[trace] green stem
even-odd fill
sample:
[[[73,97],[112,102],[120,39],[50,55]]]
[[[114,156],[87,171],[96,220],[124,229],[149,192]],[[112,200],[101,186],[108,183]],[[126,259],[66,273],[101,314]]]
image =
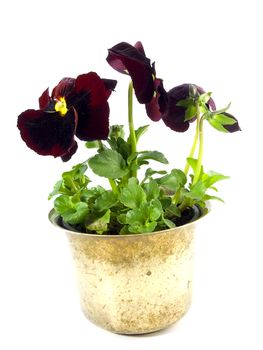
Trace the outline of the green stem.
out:
[[[203,118],[201,117],[199,124],[199,149],[197,163],[195,171],[195,173],[193,181],[193,185],[195,185],[199,179],[201,171],[203,155],[203,140],[204,142],[203,137]]]
[[[193,158],[196,148],[198,140],[199,134],[199,125],[200,117],[201,116],[197,115],[196,126],[196,130],[193,143],[188,158]],[[190,166],[188,162],[186,160],[186,164],[184,170],[185,175],[187,176]]]
[[[112,189],[113,193],[118,194],[119,190],[118,192],[118,185],[117,187],[115,180],[113,179],[109,179],[108,177],[108,180]],[[103,150],[101,151],[105,150],[105,148],[101,140],[98,140],[99,148],[99,150]]]
[[[137,141],[134,127],[133,116],[133,87],[132,82],[130,82],[128,90],[128,119],[130,135],[129,137],[131,144],[131,149],[132,153],[136,153],[137,151]],[[137,170],[135,169],[131,171],[131,176],[136,177],[137,177]]]

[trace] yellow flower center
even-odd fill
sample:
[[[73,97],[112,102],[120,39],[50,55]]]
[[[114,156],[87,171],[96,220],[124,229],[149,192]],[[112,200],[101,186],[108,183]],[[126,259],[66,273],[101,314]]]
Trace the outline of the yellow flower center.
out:
[[[64,97],[60,97],[58,101],[56,102],[55,106],[55,110],[60,113],[61,116],[65,116],[68,111],[68,110],[65,98]]]

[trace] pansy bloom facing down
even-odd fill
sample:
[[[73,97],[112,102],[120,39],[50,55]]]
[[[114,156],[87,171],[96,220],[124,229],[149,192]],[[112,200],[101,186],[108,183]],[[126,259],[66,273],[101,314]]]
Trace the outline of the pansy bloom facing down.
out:
[[[39,100],[39,110],[27,110],[18,116],[18,125],[22,138],[29,148],[41,155],[51,155],[55,157],[60,156],[64,162],[70,159],[77,149],[77,144],[74,138],[75,134],[80,140],[99,140],[107,138],[109,131],[109,112],[108,99],[117,82],[113,80],[103,80],[95,72],[90,72],[79,76],[75,79],[71,78],[65,78],[54,88],[50,98],[48,89],[44,91]]]
[[[190,119],[186,121],[185,118],[186,107],[178,106],[179,101],[185,100],[190,97],[190,92],[191,86],[196,88],[197,92],[201,94],[205,93],[203,89],[193,84],[182,84],[170,90],[167,94],[166,111],[162,114],[162,118],[165,124],[173,130],[179,132],[185,132],[189,127],[189,123],[195,120],[195,115]],[[212,98],[210,98],[207,104],[211,110],[216,110],[215,104]]]
[[[138,42],[133,46],[125,42],[121,42],[108,50],[107,62],[116,70],[124,74],[129,74],[132,80],[135,93],[139,103],[143,104],[148,103],[152,100],[155,91],[154,84],[154,79],[155,73],[154,68],[151,64],[150,59],[146,57],[142,44]]]

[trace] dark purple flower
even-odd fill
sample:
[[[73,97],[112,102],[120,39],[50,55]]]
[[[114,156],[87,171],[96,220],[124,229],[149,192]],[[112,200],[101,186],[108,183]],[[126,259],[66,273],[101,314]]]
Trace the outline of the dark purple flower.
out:
[[[55,157],[60,156],[64,162],[70,159],[77,149],[77,144],[74,138],[75,134],[80,139],[84,141],[106,139],[109,132],[109,112],[108,99],[117,82],[112,80],[101,79],[95,72],[90,72],[79,76],[75,79],[71,78],[65,78],[53,89],[51,97],[49,95],[49,89],[45,90],[39,99],[39,110],[28,110],[22,113],[18,118],[18,126],[22,138],[29,148],[41,155],[51,155]]]
[[[232,133],[237,131],[241,131],[241,129],[236,118],[232,115],[226,112],[222,113],[222,114],[235,120],[237,122],[232,125],[224,125],[223,123],[223,127],[229,132]]]
[[[132,80],[135,94],[139,102],[143,104],[148,103],[152,100],[155,91],[154,86],[154,79],[155,73],[154,68],[151,64],[150,59],[146,57],[142,44],[138,42],[133,46],[125,42],[121,42],[110,49],[108,51],[107,61],[114,69],[121,73],[125,74],[129,74]]]
[[[196,85],[192,84],[182,84],[170,90],[167,94],[167,101],[166,108],[163,114],[162,113],[162,118],[165,124],[173,130],[179,132],[185,132],[189,127],[189,123],[194,121],[197,118],[194,116],[189,120],[185,122],[185,117],[186,107],[180,106],[177,105],[179,101],[184,100],[190,97],[190,90],[191,86],[195,87],[200,94],[204,94],[204,90]],[[212,98],[208,101],[208,105],[212,111],[216,109],[215,104]]]

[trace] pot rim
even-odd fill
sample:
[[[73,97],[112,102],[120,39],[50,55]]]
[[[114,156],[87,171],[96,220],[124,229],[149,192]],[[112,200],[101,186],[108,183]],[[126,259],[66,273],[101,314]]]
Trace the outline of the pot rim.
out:
[[[59,225],[58,220],[61,216],[56,212],[54,208],[49,212],[48,217],[50,222],[55,226],[64,231],[73,235],[89,237],[101,237],[101,239],[114,238],[120,239],[124,237],[138,237],[147,236],[147,237],[170,232],[179,231],[180,229],[190,227],[188,226],[193,225],[198,221],[199,221],[205,217],[206,217],[209,212],[210,214],[211,208],[211,204],[209,201],[207,204],[207,211],[204,213],[197,219],[186,224],[172,228],[159,231],[156,231],[148,233],[133,233],[125,235],[103,235],[88,233],[81,232],[70,230],[66,228]]]

